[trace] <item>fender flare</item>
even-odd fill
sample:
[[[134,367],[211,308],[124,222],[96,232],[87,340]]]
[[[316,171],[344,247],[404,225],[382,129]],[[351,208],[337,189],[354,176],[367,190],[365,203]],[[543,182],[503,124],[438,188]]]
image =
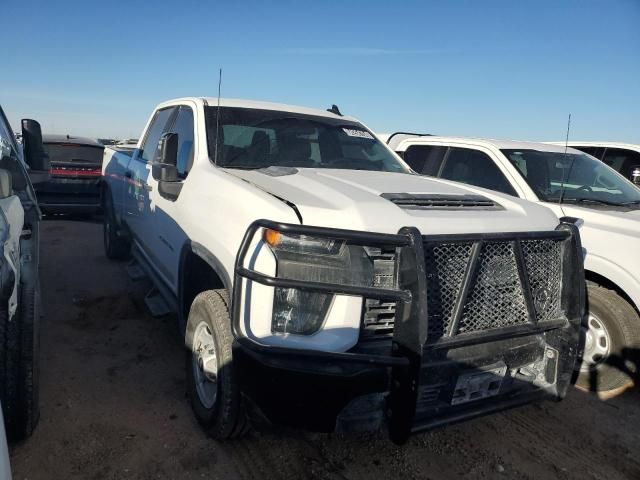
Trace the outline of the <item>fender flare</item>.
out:
[[[197,256],[210,266],[210,267],[221,280],[225,289],[227,290],[231,299],[232,287],[232,283],[229,275],[220,260],[203,245],[197,242],[187,239],[181,248],[178,273],[178,305],[182,307],[184,298],[184,284],[183,280],[184,268],[184,264],[187,254],[192,253]],[[186,319],[182,318],[183,314],[182,308],[178,308],[181,323],[186,325]]]
[[[636,309],[640,310],[640,285],[636,279],[627,270],[605,258],[589,254],[585,259],[585,263],[584,267],[586,272],[592,272],[608,280],[620,289],[631,301]]]

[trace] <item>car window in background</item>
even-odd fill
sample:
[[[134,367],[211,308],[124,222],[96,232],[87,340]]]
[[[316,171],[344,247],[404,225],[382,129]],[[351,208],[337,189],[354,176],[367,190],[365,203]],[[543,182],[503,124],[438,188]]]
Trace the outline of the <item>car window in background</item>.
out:
[[[573,145],[570,147],[576,149],[593,156],[596,158],[601,159],[604,152],[604,147],[588,146],[573,146]]]
[[[424,145],[412,145],[404,152],[404,159],[414,171],[421,174],[431,176],[436,176],[440,168],[443,159],[448,148],[447,146]]]
[[[44,149],[52,163],[79,163],[102,164],[103,146],[94,146],[71,143],[43,143]]]
[[[11,156],[16,144],[15,138],[12,131],[10,126],[6,120],[4,113],[0,109],[0,158],[4,156]]]
[[[193,110],[187,106],[180,106],[174,123],[170,131],[178,133],[177,171],[181,178],[185,179],[193,163],[194,149],[194,123]]]
[[[530,149],[515,150],[505,149],[503,153],[516,168],[542,201],[559,202],[564,188],[563,201],[568,203],[572,202],[585,204],[598,202],[619,205],[640,202],[640,190],[624,177],[602,162],[584,154],[539,151]]]
[[[634,167],[640,166],[640,153],[631,150],[615,148],[607,148],[602,161],[606,164],[620,173],[627,178],[630,178]]]
[[[159,141],[162,135],[168,131],[169,124],[176,107],[170,107],[158,111],[149,127],[144,144],[141,159],[146,162],[149,163],[153,161],[156,155]]]
[[[477,150],[454,147],[450,148],[440,172],[439,177],[450,180],[468,184],[497,191],[511,195],[517,195],[515,191],[493,160],[486,154]]]

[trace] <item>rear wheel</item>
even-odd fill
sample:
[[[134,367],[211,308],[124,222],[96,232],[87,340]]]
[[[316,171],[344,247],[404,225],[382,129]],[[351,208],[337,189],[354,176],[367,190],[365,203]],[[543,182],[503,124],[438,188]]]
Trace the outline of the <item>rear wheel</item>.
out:
[[[576,385],[580,389],[597,393],[602,398],[610,398],[622,392],[633,385],[639,367],[633,357],[636,350],[640,345],[640,318],[632,305],[614,291],[589,283],[588,288],[589,309],[588,322],[583,356]]]
[[[128,238],[118,234],[119,230],[117,223],[115,219],[115,215],[112,200],[108,191],[103,194],[104,200],[103,211],[103,237],[105,253],[108,258],[114,260],[122,260],[127,259],[130,255],[131,246]]]
[[[229,302],[226,290],[210,290],[200,293],[193,302],[189,314],[186,331],[186,345],[188,349],[186,357],[187,388],[193,410],[199,422],[212,437],[219,439],[227,439],[239,437],[248,432],[249,424],[243,406],[234,368],[232,354],[232,336],[229,311]]]

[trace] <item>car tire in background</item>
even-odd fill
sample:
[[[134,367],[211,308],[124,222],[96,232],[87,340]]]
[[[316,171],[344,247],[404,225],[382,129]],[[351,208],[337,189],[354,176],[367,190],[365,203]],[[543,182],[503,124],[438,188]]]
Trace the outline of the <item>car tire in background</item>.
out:
[[[7,307],[3,306],[0,310],[0,355],[0,389],[7,436],[11,441],[17,441],[30,437],[38,422],[40,414],[39,405],[39,354],[40,320],[38,290],[32,286],[20,285],[18,312],[9,323]]]
[[[108,258],[114,260],[124,260],[129,258],[131,249],[131,245],[129,239],[119,234],[119,228],[116,221],[110,192],[107,191],[103,193],[103,238],[105,253]]]
[[[185,344],[187,348],[186,359],[187,391],[194,412],[198,421],[213,438],[222,439],[238,438],[249,430],[249,421],[244,409],[232,359],[232,346],[233,338],[229,310],[229,298],[226,290],[209,290],[199,294],[192,303],[187,322]]]
[[[611,398],[633,386],[638,374],[638,357],[640,350],[640,315],[629,302],[614,291],[592,283],[588,283],[588,329],[585,342],[583,359],[579,367],[579,374],[575,385],[580,389],[596,393],[603,399]]]

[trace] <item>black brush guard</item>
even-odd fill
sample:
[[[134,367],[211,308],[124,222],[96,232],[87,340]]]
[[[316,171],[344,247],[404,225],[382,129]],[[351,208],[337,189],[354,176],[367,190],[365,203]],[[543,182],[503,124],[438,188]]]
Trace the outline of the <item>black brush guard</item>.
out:
[[[556,345],[561,357],[555,364],[561,366],[565,385],[551,392],[553,397],[562,398],[566,392],[579,351],[578,338],[585,311],[585,288],[581,242],[577,227],[569,220],[563,220],[554,231],[479,234],[437,235],[423,236],[415,227],[404,227],[395,235],[281,223],[265,220],[254,221],[247,230],[236,258],[232,304],[232,324],[235,341],[234,347],[255,358],[266,359],[277,368],[300,364],[300,372],[310,368],[326,371],[332,379],[339,370],[347,378],[355,378],[354,369],[377,368],[389,372],[386,412],[390,436],[395,443],[402,443],[412,433],[518,405],[541,398],[539,391],[516,398],[501,399],[499,406],[478,402],[476,406],[461,411],[455,408],[446,416],[432,417],[427,409],[420,416],[420,385],[435,375],[431,372],[425,374],[425,368],[431,361],[438,362],[438,353],[453,348],[477,348],[489,342],[506,342],[515,338],[530,338],[553,330],[564,329],[563,338],[564,345]],[[240,310],[245,279],[272,287],[292,288],[307,291],[349,295],[397,302],[396,314],[390,354],[360,353],[364,350],[356,348],[346,353],[323,352],[266,345],[244,335],[241,325]],[[458,322],[467,296],[478,252],[484,242],[510,242],[513,248],[530,319],[528,323],[487,331],[458,335],[452,326],[449,336],[431,344],[427,342],[429,317],[427,297],[427,277],[424,248],[425,242],[473,242],[474,255],[465,274],[460,295],[454,308],[454,324]],[[245,260],[256,233],[263,228],[291,234],[340,239],[354,245],[395,247],[398,253],[399,273],[397,290],[304,281],[273,277],[244,267]],[[531,290],[523,270],[524,263],[520,241],[545,239],[562,241],[562,283],[561,302],[563,315],[554,322],[535,322]],[[379,376],[364,376],[377,385],[372,389],[384,388]],[[257,392],[258,396],[272,395],[279,396],[281,392]],[[306,381],[303,374],[293,379],[293,384]],[[246,371],[245,376],[261,376],[259,372]],[[254,381],[244,378],[243,386]],[[262,390],[269,384],[261,383]]]

